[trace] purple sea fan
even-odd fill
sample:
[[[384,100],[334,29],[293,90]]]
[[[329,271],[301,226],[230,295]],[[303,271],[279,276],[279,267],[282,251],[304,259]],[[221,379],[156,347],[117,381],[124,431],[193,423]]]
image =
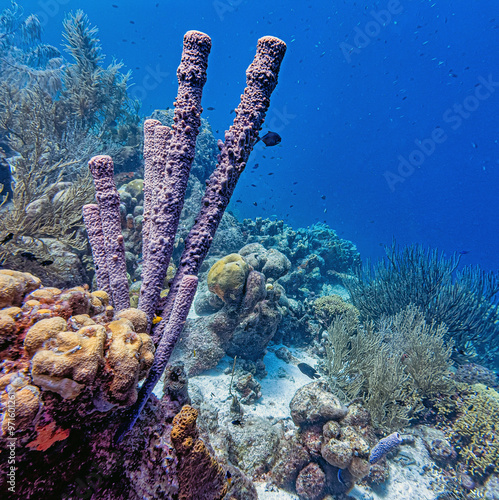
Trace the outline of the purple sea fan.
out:
[[[402,439],[398,432],[394,432],[379,441],[372,450],[370,454],[369,461],[370,464],[375,464],[388,453],[394,449],[402,443]]]

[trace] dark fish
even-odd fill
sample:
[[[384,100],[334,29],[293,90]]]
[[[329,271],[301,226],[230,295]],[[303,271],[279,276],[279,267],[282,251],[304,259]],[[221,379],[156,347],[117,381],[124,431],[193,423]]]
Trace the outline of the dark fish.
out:
[[[273,174],[275,173],[271,172],[267,174],[270,176],[271,175],[275,175]]]
[[[301,362],[297,365],[300,371],[310,378],[313,379],[320,378],[320,376],[314,368],[306,363]]]
[[[134,21],[130,21],[130,24],[135,24],[135,22]]]
[[[253,167],[253,169],[257,169],[259,166],[258,162],[257,165],[256,163]]]
[[[281,139],[280,135],[274,132],[269,132],[257,140],[257,143],[260,139],[265,145],[269,147],[274,146],[280,143]]]
[[[237,201],[236,199],[236,203],[242,203],[242,200],[238,199]]]
[[[12,240],[14,236],[14,234],[12,233],[8,233],[6,237],[1,241],[0,240],[0,244],[4,244]]]
[[[25,252],[21,252],[20,255],[30,261],[35,261],[37,260],[36,256],[33,253],[26,251]]]
[[[254,184],[251,184],[252,187],[258,187]]]
[[[325,200],[326,198],[325,194],[324,196],[323,194],[321,197],[322,200]]]
[[[231,422],[233,425],[242,426],[242,421],[240,419],[236,419]]]
[[[254,207],[255,206],[258,206],[257,202],[253,202]]]
[[[113,9],[114,8],[118,8],[118,5],[112,4]]]
[[[206,108],[208,111],[212,111],[216,109],[213,107],[208,107]]]
[[[48,266],[54,263],[54,261],[52,260],[45,260],[41,262],[40,261],[40,265],[44,266]]]
[[[459,254],[461,255],[465,255],[471,252],[467,250],[462,250],[464,251],[460,251]]]

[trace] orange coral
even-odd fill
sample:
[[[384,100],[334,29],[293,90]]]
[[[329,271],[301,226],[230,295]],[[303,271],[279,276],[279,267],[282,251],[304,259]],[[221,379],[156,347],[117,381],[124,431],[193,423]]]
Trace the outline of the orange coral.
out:
[[[223,498],[227,492],[228,486],[223,469],[217,461],[210,453],[204,442],[198,436],[198,431],[196,427],[196,422],[198,411],[186,404],[179,413],[174,417],[171,438],[177,453],[179,464],[178,468],[179,490],[179,500],[215,500]]]

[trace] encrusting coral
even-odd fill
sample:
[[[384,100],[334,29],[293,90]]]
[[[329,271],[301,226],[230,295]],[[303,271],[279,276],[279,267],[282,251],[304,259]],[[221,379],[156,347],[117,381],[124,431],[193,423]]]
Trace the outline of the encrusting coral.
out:
[[[196,426],[196,421],[198,414],[197,410],[185,404],[180,413],[174,417],[171,433],[171,438],[179,459],[179,499],[184,500],[221,500],[227,492],[228,488],[225,472],[217,461],[211,454],[203,441],[199,438]]]

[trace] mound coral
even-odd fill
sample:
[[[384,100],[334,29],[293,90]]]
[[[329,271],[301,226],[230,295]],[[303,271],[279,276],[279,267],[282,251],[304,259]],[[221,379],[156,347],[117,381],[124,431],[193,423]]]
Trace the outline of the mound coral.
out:
[[[208,274],[207,281],[210,292],[214,293],[227,304],[238,306],[242,298],[247,278],[251,268],[246,262],[240,254],[230,254],[216,262],[211,268]]]
[[[291,437],[283,440],[272,475],[272,480],[278,485],[292,491],[296,491],[303,498],[320,499],[327,493],[335,495],[344,491],[344,482],[355,482],[370,474],[369,456],[376,440],[371,424],[369,412],[357,404],[351,404],[347,409],[329,389],[324,381],[314,381],[298,389],[290,403],[291,416],[294,422],[299,428]],[[386,469],[383,463],[375,467]],[[332,479],[338,477],[342,480]]]
[[[349,313],[357,317],[359,316],[359,312],[355,307],[344,300],[338,295],[329,295],[318,298],[314,301],[313,305],[316,317],[324,325],[329,325],[334,318]]]

